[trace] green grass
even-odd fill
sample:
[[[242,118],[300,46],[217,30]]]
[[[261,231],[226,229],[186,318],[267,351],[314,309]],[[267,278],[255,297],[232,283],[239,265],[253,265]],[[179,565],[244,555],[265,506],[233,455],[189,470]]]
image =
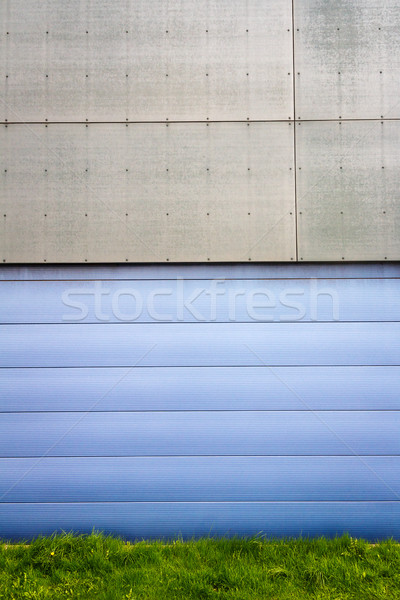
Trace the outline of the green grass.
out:
[[[220,599],[239,600],[282,599],[352,599],[359,600],[400,598],[400,545],[390,540],[372,546],[364,541],[353,539],[347,536],[331,540],[313,539],[270,541],[258,537],[250,539],[203,539],[195,541],[151,542],[126,543],[121,540],[100,535],[81,536],[65,535],[37,539],[27,546],[19,545],[0,546],[0,598],[9,600],[16,599],[68,598],[105,600]]]

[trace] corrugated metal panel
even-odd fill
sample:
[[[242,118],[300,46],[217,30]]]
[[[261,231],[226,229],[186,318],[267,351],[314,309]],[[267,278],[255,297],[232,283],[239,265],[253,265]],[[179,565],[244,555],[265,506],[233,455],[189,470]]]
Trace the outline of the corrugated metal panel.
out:
[[[297,410],[400,410],[400,366],[288,367],[140,367],[133,368],[36,368],[0,369],[0,396],[2,400],[0,412],[137,411],[152,411]]]
[[[147,323],[65,323],[57,308],[58,295],[66,286],[99,285],[122,291],[134,283],[144,290],[182,283],[183,303],[189,302],[196,286],[211,286],[204,267],[176,267],[166,279],[164,267],[127,267],[127,273],[108,267],[67,268],[64,283],[62,269],[5,269],[2,278],[5,291],[13,290],[12,303],[4,313],[7,318],[37,322],[0,324],[0,391],[6,399],[2,404],[0,440],[0,517],[5,524],[1,535],[17,539],[61,529],[90,531],[95,528],[132,538],[183,535],[222,534],[333,535],[345,532],[370,538],[399,535],[398,500],[400,324],[396,299],[398,265],[345,265],[338,280],[338,266],[296,265],[253,265],[227,268],[225,272],[234,278],[225,284],[235,292],[269,286],[279,295],[282,290],[314,285],[321,290],[333,285],[343,308],[342,321],[327,320],[326,305],[312,322],[235,323],[224,310],[218,313],[221,322],[198,322],[185,310],[181,322],[154,321]],[[29,312],[27,297],[44,299],[43,309],[31,304],[33,319]],[[304,294],[305,315],[311,315],[311,295]],[[55,322],[45,324],[47,312]],[[173,281],[180,274],[186,281]],[[179,305],[177,295],[171,304]]]
[[[294,48],[296,80],[296,117],[303,119],[359,119],[400,118],[400,42],[398,33],[400,25],[400,6],[398,0],[352,0],[341,2],[329,2],[325,0],[295,0],[295,44]]]
[[[2,457],[83,456],[201,456],[241,455],[246,456],[261,455],[277,456],[298,455],[400,455],[399,429],[400,425],[400,411],[264,411],[227,411],[132,412],[82,413],[3,413],[1,419],[0,453]],[[163,500],[163,488],[160,484],[159,499]]]
[[[0,77],[3,84],[5,103],[1,113],[10,121],[117,121],[204,120],[293,119],[292,86],[292,4],[290,0],[251,0],[245,3],[240,0],[214,0],[210,2],[146,0],[115,0],[111,3],[75,0],[40,3],[31,0],[3,2],[2,68]]]
[[[2,531],[5,538],[24,539],[37,535],[38,530],[45,535],[63,531],[77,530],[90,534],[94,529],[131,539],[176,537],[176,533],[185,538],[200,536],[259,535],[261,530],[269,537],[296,536],[311,537],[324,535],[333,537],[344,532],[354,537],[376,540],[388,537],[400,538],[400,502],[375,502],[219,502],[139,503],[22,503],[0,504],[0,518],[3,524]]]
[[[368,321],[394,321],[400,319],[400,278],[382,279],[338,279],[216,280],[131,280],[102,282],[38,281],[3,282],[0,288],[0,323],[105,323],[130,322],[145,323],[191,321],[238,322],[251,322]]]
[[[324,261],[357,260],[400,260],[400,213],[399,190],[400,155],[400,121],[355,121],[351,122],[314,122],[297,124],[297,194],[299,259]]]
[[[400,322],[346,323],[200,323],[167,323],[158,324],[124,323],[111,324],[1,325],[0,352],[2,367],[97,367],[108,366],[123,367],[146,366],[230,366],[338,365],[400,365]]]
[[[0,252],[3,262],[133,262],[246,261],[251,260],[290,261],[295,259],[295,215],[292,126],[287,123],[238,123],[156,124],[122,124],[60,125],[16,125],[0,128],[1,139],[7,151],[0,164],[3,189],[0,207],[3,224]]]
[[[330,501],[341,502],[346,501],[361,502],[367,497],[372,501],[397,500],[400,493],[400,480],[399,475],[400,457],[364,457],[362,461],[357,457],[343,456],[320,456],[262,457],[224,456],[220,457],[186,456],[182,457],[145,457],[44,458],[38,463],[37,459],[0,459],[0,469],[3,475],[0,485],[0,502],[157,502],[160,497],[160,485],[163,490],[163,502],[243,502],[296,501],[307,502]]]

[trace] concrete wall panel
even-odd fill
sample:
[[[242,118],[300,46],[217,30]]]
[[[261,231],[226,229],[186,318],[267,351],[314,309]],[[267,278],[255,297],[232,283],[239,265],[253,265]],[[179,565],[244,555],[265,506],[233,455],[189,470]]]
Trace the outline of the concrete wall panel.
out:
[[[295,0],[295,45],[294,49],[296,80],[296,117],[303,119],[374,118],[400,118],[400,4],[397,0],[342,0],[335,2],[324,0]]]
[[[0,128],[0,142],[7,150],[0,161],[1,207],[4,234],[0,242],[1,259],[6,262],[84,262],[245,261],[252,260],[285,261],[295,260],[295,207],[294,194],[293,125],[288,123],[238,123],[154,124],[65,124],[9,125]]]
[[[348,122],[312,122],[297,124],[297,192],[299,259],[317,261],[363,260],[400,260],[400,121],[353,121]]]
[[[206,120],[293,119],[292,66],[292,5],[290,0],[248,0],[212,0],[208,2],[187,2],[155,0],[121,0],[94,2],[78,0],[58,0],[46,3],[32,0],[10,0],[2,5],[3,20],[1,82],[3,80],[5,105],[1,108],[2,118],[11,121],[113,121]]]

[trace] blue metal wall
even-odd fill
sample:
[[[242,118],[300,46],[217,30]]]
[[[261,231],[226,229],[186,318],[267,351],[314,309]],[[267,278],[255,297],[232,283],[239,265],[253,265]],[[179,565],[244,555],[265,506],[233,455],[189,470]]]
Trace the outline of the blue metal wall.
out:
[[[351,265],[260,265],[56,267],[3,268],[0,272],[0,537],[17,539],[63,530],[89,532],[94,528],[131,538],[264,533],[268,535],[335,535],[344,532],[373,539],[400,535],[399,419],[400,397],[400,266],[388,263]]]

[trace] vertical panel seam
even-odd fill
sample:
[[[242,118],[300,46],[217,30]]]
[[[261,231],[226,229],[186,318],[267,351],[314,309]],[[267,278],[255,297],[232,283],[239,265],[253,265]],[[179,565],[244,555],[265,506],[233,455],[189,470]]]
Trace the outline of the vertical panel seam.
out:
[[[292,94],[293,102],[293,157],[294,179],[294,204],[295,226],[295,259],[297,263],[299,260],[298,245],[298,227],[297,192],[297,151],[296,128],[296,81],[295,48],[295,8],[294,4],[295,0],[292,0],[292,80],[293,90]]]

